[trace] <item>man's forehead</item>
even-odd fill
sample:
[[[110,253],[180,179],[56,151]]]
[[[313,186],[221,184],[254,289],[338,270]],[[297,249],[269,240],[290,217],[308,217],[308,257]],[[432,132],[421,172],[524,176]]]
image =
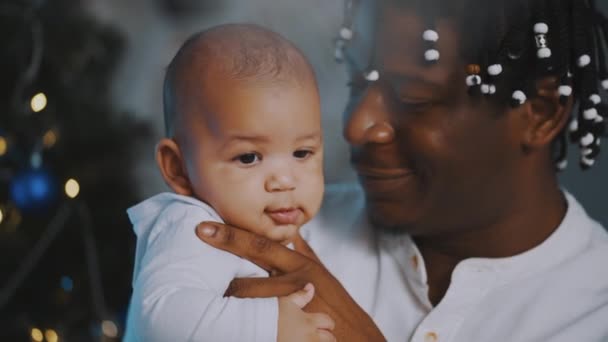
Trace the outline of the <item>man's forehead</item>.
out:
[[[389,4],[386,6],[375,7],[374,21],[359,19],[354,21],[355,32],[360,33],[356,38],[361,39],[367,39],[367,41],[354,41],[347,52],[351,60],[360,71],[370,67],[380,70],[381,74],[387,74],[394,78],[402,75],[404,79],[413,79],[426,80],[430,83],[444,84],[449,81],[455,72],[460,72],[465,69],[459,53],[460,41],[456,26],[452,20],[445,18],[439,18],[434,23],[440,37],[436,47],[440,51],[441,57],[438,63],[430,65],[424,62],[424,53],[427,48],[421,34],[428,28],[426,22],[409,6],[393,6]],[[364,13],[367,7],[361,7],[358,12],[359,17],[370,17],[369,13]],[[374,1],[362,1],[361,5],[372,3]]]

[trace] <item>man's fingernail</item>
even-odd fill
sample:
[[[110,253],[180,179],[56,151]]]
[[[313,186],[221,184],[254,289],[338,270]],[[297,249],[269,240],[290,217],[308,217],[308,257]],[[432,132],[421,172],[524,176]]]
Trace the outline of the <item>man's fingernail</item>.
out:
[[[217,230],[218,229],[214,226],[208,225],[199,225],[198,228],[197,228],[200,234],[207,237],[212,237],[216,234]]]

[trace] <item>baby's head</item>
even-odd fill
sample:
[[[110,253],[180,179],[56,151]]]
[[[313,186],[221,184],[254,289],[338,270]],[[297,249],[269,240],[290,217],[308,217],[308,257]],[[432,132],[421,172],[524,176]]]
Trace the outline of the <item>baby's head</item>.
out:
[[[299,227],[311,219],[320,207],[324,186],[322,170],[323,149],[319,97],[313,70],[300,51],[280,35],[255,25],[231,24],[219,26],[195,35],[182,46],[168,68],[164,88],[164,106],[167,135],[157,146],[156,159],[165,181],[178,194],[196,197],[212,206],[227,223],[255,232],[276,241],[287,243],[293,239]]]

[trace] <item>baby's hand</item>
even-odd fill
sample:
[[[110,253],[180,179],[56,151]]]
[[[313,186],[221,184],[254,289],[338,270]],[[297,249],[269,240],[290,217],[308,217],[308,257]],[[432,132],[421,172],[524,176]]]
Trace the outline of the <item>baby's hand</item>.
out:
[[[335,325],[334,321],[327,315],[322,313],[307,313],[302,310],[314,297],[314,286],[309,283],[303,289],[285,297],[280,297],[279,300],[278,342],[332,342],[337,341],[331,332]]]

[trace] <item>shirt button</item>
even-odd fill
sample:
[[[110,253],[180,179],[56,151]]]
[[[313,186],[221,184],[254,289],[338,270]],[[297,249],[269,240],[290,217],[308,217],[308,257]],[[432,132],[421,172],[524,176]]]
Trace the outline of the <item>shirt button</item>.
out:
[[[411,262],[412,266],[414,269],[418,269],[419,263],[419,261],[417,255],[415,255],[411,257]]]
[[[427,332],[429,333],[425,334],[424,342],[436,342],[438,341],[438,337],[436,333],[434,332]]]

